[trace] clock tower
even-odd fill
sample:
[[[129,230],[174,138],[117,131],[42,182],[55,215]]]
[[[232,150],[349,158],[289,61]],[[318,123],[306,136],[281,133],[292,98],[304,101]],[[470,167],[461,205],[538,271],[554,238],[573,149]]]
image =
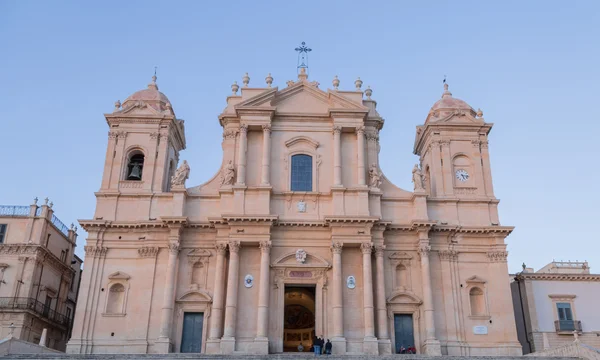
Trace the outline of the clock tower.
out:
[[[497,202],[494,196],[488,148],[488,135],[493,125],[484,121],[482,110],[476,111],[464,101],[453,97],[448,88],[448,84],[444,84],[444,91],[441,99],[434,104],[428,114],[424,124],[417,127],[414,149],[414,153],[419,156],[424,179],[424,187],[430,199],[446,200],[450,202],[461,200],[467,200],[489,204],[490,216],[484,222],[476,225],[498,225]],[[454,218],[458,224],[459,213],[449,217]],[[443,222],[453,223],[452,219],[439,219]]]

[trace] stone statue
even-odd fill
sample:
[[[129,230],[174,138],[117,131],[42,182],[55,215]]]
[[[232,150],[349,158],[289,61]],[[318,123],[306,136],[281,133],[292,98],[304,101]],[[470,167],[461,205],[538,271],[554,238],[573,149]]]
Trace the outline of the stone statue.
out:
[[[369,171],[370,181],[370,186],[378,189],[381,184],[381,177],[382,173],[379,170],[376,164],[372,164]]]
[[[186,183],[184,182],[189,178],[190,168],[186,160],[184,160],[181,166],[177,169],[175,173],[171,178],[171,184],[173,187],[178,186],[182,186]]]
[[[235,176],[235,169],[233,165],[232,160],[230,160],[223,170],[221,185],[233,185],[234,180]]]
[[[416,191],[420,190],[424,190],[423,179],[423,175],[421,171],[421,170],[417,164],[416,163],[412,171],[412,181],[414,184],[414,190]]]

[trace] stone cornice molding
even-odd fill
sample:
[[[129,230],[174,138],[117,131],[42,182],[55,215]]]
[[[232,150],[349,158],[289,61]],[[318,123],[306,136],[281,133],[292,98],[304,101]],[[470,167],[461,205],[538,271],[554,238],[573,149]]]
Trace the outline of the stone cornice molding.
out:
[[[164,224],[170,227],[179,225],[180,226],[186,226],[188,223],[188,218],[183,216],[163,216],[159,218]]]
[[[332,215],[334,216],[325,216],[324,219],[327,223],[371,223],[373,224],[379,221],[380,219],[379,217],[361,216],[338,216]]]
[[[508,226],[463,226],[441,225],[436,225],[432,227],[432,231],[437,232],[455,232],[465,234],[495,234],[507,236],[514,230],[514,227]]]
[[[0,244],[0,255],[19,255],[19,261],[27,259],[31,259],[42,264],[48,264],[63,273],[66,272],[70,273],[75,271],[70,266],[66,264],[53,254],[46,248],[40,245],[30,244]]]
[[[209,218],[208,220],[213,224],[233,224],[241,222],[246,223],[254,223],[273,224],[278,218],[278,216],[274,215],[231,215],[224,215],[220,218]]]
[[[581,274],[547,273],[520,273],[515,276],[515,279],[520,280],[543,280],[547,281],[551,280],[560,281],[600,281],[600,274]]]
[[[159,249],[158,247],[142,246],[144,247],[138,248],[138,256],[142,258],[147,258],[156,257],[158,253]]]
[[[323,221],[295,221],[291,220],[287,221],[280,221],[282,220],[275,222],[274,226],[286,227],[327,227],[330,225],[329,224]]]
[[[441,260],[453,261],[457,261],[458,259],[459,252],[455,250],[450,249],[448,250],[440,250],[439,249],[438,254]]]

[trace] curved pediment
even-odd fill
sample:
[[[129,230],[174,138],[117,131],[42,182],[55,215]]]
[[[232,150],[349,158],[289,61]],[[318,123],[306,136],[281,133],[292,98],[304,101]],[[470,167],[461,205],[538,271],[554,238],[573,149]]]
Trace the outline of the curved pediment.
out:
[[[303,263],[296,261],[296,252],[291,252],[293,253],[288,253],[278,258],[274,261],[272,266],[275,267],[320,267],[327,268],[331,267],[330,263],[325,259],[318,255],[306,252],[306,259]]]
[[[209,293],[206,292],[202,290],[192,290],[184,293],[177,301],[178,302],[212,302],[212,298]]]
[[[291,147],[297,144],[306,144],[311,147],[315,149],[317,149],[319,145],[320,144],[316,141],[306,136],[297,136],[290,139],[285,142],[286,147]]]
[[[422,304],[422,300],[415,294],[409,291],[395,291],[388,297],[387,301],[388,303],[403,304],[411,304],[418,305]]]
[[[466,283],[471,284],[485,284],[487,281],[482,278],[481,278],[476,275],[474,275],[466,280]]]
[[[113,273],[108,276],[108,279],[113,280],[128,280],[131,278],[130,275],[120,271],[118,271]]]

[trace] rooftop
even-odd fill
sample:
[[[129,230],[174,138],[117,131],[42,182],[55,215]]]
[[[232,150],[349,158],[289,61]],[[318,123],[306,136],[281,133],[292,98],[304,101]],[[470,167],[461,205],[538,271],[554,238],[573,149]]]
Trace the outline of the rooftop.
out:
[[[0,217],[21,217],[25,218],[30,216],[30,212],[32,211],[32,207],[35,206],[35,217],[40,217],[42,214],[42,206],[37,206],[37,197],[32,205],[0,205]],[[77,229],[72,223],[69,229],[53,212],[51,222],[61,233],[68,237],[70,229],[76,232]],[[47,208],[52,209],[53,204],[52,202],[48,203],[48,199],[46,197],[44,206],[49,207]]]

